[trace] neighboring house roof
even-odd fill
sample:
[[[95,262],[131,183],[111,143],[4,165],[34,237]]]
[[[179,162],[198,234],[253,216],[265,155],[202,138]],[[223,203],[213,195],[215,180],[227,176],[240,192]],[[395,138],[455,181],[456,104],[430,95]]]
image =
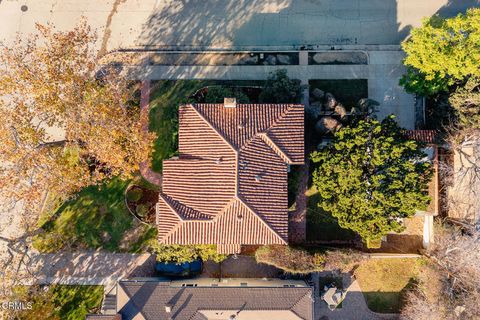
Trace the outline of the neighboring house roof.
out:
[[[86,316],[86,320],[123,320],[120,314],[112,315],[104,315],[94,314],[90,314]]]
[[[407,138],[421,142],[428,144],[434,144],[437,142],[436,140],[438,133],[436,130],[406,130],[405,129],[404,134]]]
[[[222,104],[196,104],[179,106],[179,157],[163,161],[163,184],[159,202],[157,206],[157,222],[160,242],[167,244],[217,244],[220,253],[238,253],[242,244],[286,244],[288,237],[288,215],[287,164],[304,164],[304,109],[302,105],[280,104],[241,104],[229,109]]]
[[[237,315],[237,320],[248,319],[255,315],[254,319],[313,320],[313,291],[311,287],[174,287],[164,282],[149,282],[130,281],[119,283],[117,289],[117,299],[118,311],[122,316],[122,320],[136,319],[140,320],[161,319],[181,320],[204,319],[226,319],[233,314]]]

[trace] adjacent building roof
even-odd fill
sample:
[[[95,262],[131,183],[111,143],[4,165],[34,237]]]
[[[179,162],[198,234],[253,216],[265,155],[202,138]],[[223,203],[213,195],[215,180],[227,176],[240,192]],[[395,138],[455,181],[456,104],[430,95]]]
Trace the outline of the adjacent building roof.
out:
[[[179,319],[183,320],[210,319],[228,319],[232,315],[236,316],[235,320],[251,319],[313,320],[313,300],[311,287],[192,287],[170,286],[169,282],[148,282],[129,281],[117,283],[117,312],[122,315],[122,320]]]
[[[222,104],[196,104],[180,106],[179,111],[179,158],[165,160],[163,164],[163,185],[157,209],[157,222],[160,242],[167,244],[216,244],[220,253],[238,253],[242,244],[286,244],[288,237],[288,219],[287,164],[304,164],[304,109],[302,105],[282,104],[239,104],[234,107],[226,107]]]
[[[86,316],[86,320],[123,320],[121,315],[120,314],[112,315],[106,315],[94,314],[90,314]]]

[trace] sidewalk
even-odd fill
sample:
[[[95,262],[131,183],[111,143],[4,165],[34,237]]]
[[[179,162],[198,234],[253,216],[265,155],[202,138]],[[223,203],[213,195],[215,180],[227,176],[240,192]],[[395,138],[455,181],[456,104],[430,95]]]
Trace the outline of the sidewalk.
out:
[[[415,123],[415,101],[414,96],[409,94],[399,85],[399,80],[406,71],[401,62],[405,54],[399,50],[390,51],[369,51],[369,65],[296,65],[274,66],[162,66],[148,66],[142,65],[125,67],[126,75],[132,79],[149,80],[174,79],[207,79],[230,80],[265,80],[269,73],[278,69],[286,69],[289,77],[301,80],[303,84],[315,79],[368,79],[368,97],[379,102],[380,106],[377,114],[380,119],[390,114],[395,114],[400,125],[407,129],[414,129]]]
[[[51,254],[29,253],[28,259],[20,271],[32,275],[26,279],[25,284],[67,284],[90,285],[105,285],[107,291],[114,286],[119,279],[133,277],[150,277],[154,275],[155,256],[147,254],[111,253],[92,251],[94,252],[74,253],[63,253]]]

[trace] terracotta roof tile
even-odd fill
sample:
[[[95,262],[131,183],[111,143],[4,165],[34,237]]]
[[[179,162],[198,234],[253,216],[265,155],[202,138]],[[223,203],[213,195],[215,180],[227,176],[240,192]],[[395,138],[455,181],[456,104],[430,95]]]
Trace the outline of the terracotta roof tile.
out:
[[[237,252],[240,244],[285,244],[288,238],[288,224],[287,163],[303,164],[304,154],[304,111],[302,105],[265,105],[238,105],[234,108],[227,108],[218,104],[182,105],[179,110],[179,159],[172,159],[164,161],[163,191],[157,209],[157,223],[159,231],[159,240],[164,243],[191,244],[209,243],[221,245],[219,250]]]
[[[239,193],[242,199],[269,224],[285,239],[288,239],[288,220],[287,213],[288,209],[287,170],[287,166],[279,156],[258,136],[247,146],[241,152],[239,158]]]

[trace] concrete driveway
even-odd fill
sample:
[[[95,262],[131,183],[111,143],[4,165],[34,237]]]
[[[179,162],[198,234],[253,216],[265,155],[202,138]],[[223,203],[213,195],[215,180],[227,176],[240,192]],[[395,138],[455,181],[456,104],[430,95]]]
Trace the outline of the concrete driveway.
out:
[[[61,29],[71,28],[84,15],[92,27],[97,30],[100,38],[98,48],[104,51],[120,48],[145,47],[192,48],[208,47],[221,48],[244,48],[276,46],[295,46],[325,44],[330,45],[397,44],[406,37],[411,26],[419,26],[422,18],[437,13],[447,16],[452,16],[472,6],[480,6],[480,0],[278,0],[84,0],[80,1],[66,0],[0,0],[0,39],[12,40],[17,32],[26,33],[33,31],[35,22],[51,22]]]

